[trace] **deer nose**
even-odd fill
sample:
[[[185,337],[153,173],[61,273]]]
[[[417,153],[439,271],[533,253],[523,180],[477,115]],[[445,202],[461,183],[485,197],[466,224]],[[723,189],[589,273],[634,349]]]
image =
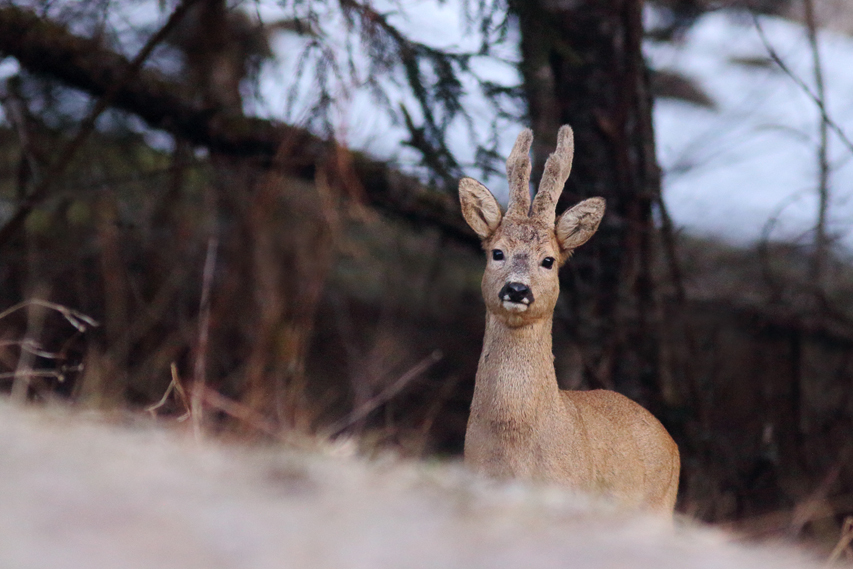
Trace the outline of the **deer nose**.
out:
[[[507,301],[515,303],[521,303],[527,305],[531,304],[534,300],[533,294],[529,287],[525,284],[516,282],[509,282],[511,283],[506,283],[499,293],[499,298],[503,301]]]

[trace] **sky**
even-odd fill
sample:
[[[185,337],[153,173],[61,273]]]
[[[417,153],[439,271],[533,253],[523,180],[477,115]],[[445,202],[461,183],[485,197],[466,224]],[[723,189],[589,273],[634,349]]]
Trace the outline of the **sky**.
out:
[[[817,105],[803,87],[774,64],[763,68],[738,62],[768,57],[768,50],[751,18],[718,11],[702,18],[688,33],[680,45],[646,44],[648,59],[656,69],[676,70],[698,82],[717,105],[713,110],[671,100],[658,100],[654,112],[659,161],[664,173],[664,198],[678,224],[695,233],[718,236],[733,242],[751,242],[767,234],[776,239],[808,239],[817,215],[818,158],[820,113]],[[825,78],[828,115],[849,138],[853,138],[853,38],[826,32],[820,34],[819,46]],[[853,247],[853,149],[832,132],[829,141],[831,209],[830,230],[846,248]],[[769,44],[795,76],[815,93],[812,55],[804,27],[778,18],[762,18],[760,25]]]

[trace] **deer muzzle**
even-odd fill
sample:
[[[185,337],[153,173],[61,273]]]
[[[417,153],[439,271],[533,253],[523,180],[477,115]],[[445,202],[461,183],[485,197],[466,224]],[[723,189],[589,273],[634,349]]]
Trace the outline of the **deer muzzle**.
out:
[[[523,283],[517,282],[509,282],[504,285],[498,294],[501,301],[505,308],[512,310],[526,310],[527,307],[534,302],[534,296],[529,286]]]

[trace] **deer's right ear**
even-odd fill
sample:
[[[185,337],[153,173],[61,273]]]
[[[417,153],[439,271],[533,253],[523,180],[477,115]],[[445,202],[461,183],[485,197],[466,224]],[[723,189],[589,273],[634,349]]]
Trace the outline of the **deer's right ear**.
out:
[[[462,213],[467,223],[482,240],[488,238],[498,227],[502,218],[502,213],[498,202],[487,188],[472,178],[462,178],[459,183],[459,193]]]

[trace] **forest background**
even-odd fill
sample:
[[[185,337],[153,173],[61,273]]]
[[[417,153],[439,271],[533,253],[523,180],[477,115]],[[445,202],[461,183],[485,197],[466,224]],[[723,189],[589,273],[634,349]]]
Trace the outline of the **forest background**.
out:
[[[337,1],[5,1],[0,2],[0,104],[0,303],[9,309],[0,314],[0,386],[16,401],[61,399],[93,407],[147,409],[167,421],[186,419],[210,433],[261,439],[291,433],[357,438],[365,452],[390,448],[417,458],[460,454],[485,319],[478,285],[483,263],[478,241],[462,221],[454,188],[462,174],[482,178],[501,196],[503,160],[520,127],[534,128],[534,181],[565,122],[576,129],[576,162],[557,211],[587,196],[605,196],[609,209],[600,231],[563,270],[554,333],[557,371],[562,388],[614,388],[647,406],[667,427],[681,447],[683,466],[679,511],[757,536],[780,535],[834,542],[845,517],[853,513],[853,304],[845,183],[853,150],[849,137],[852,100],[844,79],[853,14],[842,0],[698,0],[476,1],[424,3]],[[702,67],[689,47],[716,33],[725,46],[750,33],[752,50],[745,55],[718,49],[722,64]],[[737,78],[760,76],[786,84],[788,113],[772,122],[759,112],[774,102],[774,92],[744,91]],[[759,103],[733,115],[726,88]],[[753,164],[744,183],[719,174],[734,164]],[[752,145],[754,132],[784,134]],[[725,130],[719,116],[753,130]],[[786,187],[787,167],[804,177]]]

